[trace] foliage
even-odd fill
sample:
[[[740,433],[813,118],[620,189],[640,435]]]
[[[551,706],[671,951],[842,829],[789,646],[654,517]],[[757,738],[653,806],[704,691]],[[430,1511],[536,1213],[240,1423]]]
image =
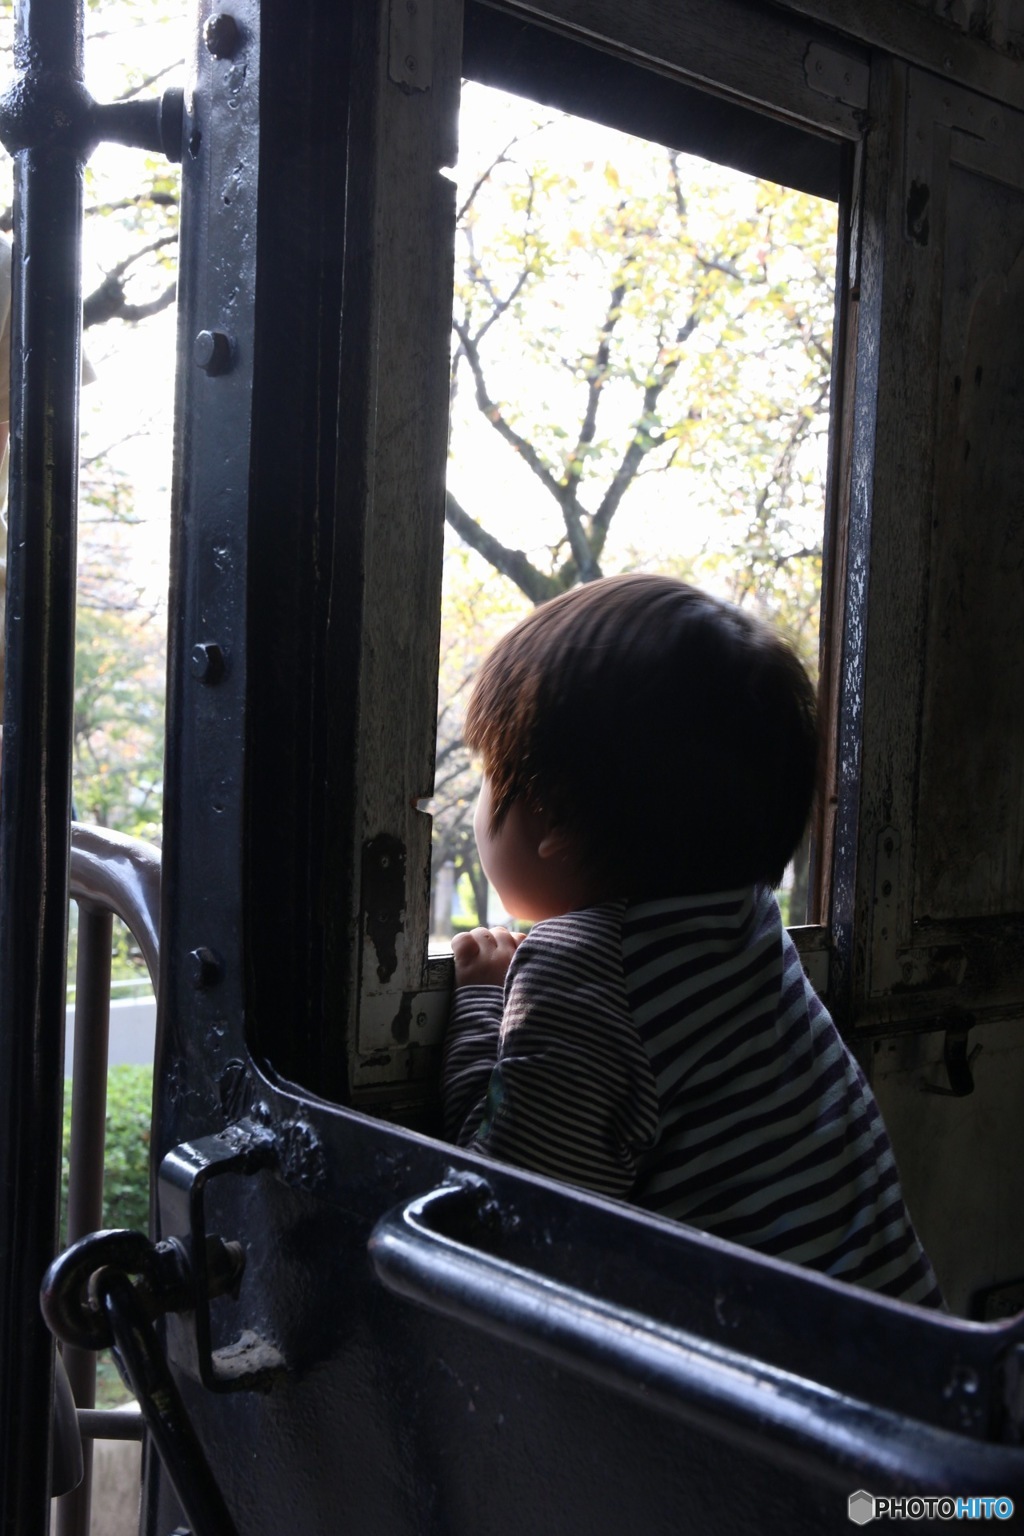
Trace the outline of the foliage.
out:
[[[527,611],[530,605],[521,595],[490,580],[464,549],[451,549],[446,553],[442,616],[433,822],[435,870],[451,861],[456,882],[465,874],[473,893],[476,922],[486,922],[487,890],[476,853],[472,822],[479,780],[462,738],[465,707],[480,658],[509,626]]]
[[[447,858],[471,877],[480,918],[487,896],[472,846],[471,820],[477,781],[460,738],[461,716],[472,675],[487,647],[524,609],[601,573],[640,568],[672,571],[759,611],[790,635],[812,672],[816,667],[834,294],[835,209],[815,199],[586,124],[469,87],[463,93],[463,142],[471,147],[460,163],[451,393],[453,407],[447,516],[462,563],[448,555],[443,609],[434,865]]]
[[[572,122],[520,106],[513,135],[498,152],[470,135],[476,154],[459,170],[463,194],[457,236],[452,379],[453,416],[450,524],[461,539],[535,602],[625,564],[703,553],[712,572],[719,556],[743,558],[727,583],[738,601],[756,598],[778,609],[807,593],[778,577],[797,561],[819,559],[833,301],[834,211],[812,198],[588,125],[587,149],[564,159]],[[503,479],[516,488],[515,532],[530,527],[532,549],[514,549],[495,509]],[[654,545],[640,526],[626,543],[614,537],[626,498],[636,511],[661,523]],[[487,453],[487,477],[472,484],[465,466]]]
[[[107,1090],[105,1167],[102,1227],[107,1228],[129,1228],[148,1232],[149,1206],[149,1158],[153,1085],[153,1072],[151,1066],[119,1065],[109,1069]],[[61,1246],[66,1246],[66,1214],[71,1118],[71,1085],[69,1079],[65,1085],[62,1173],[62,1207]]]
[[[144,388],[137,374],[126,393],[116,355],[135,327],[167,312],[175,298],[180,172],[163,158],[108,144],[96,151],[86,165],[83,260],[86,379],[96,374],[96,383],[83,393],[79,520],[79,578],[74,737],[74,801],[79,818],[151,839],[158,838],[161,820],[164,669],[162,640],[150,602],[141,601],[142,545],[128,531],[146,519],[149,508],[140,507],[125,451],[153,431],[171,396],[147,355]],[[97,101],[121,102],[156,96],[182,76],[185,8],[142,0],[89,0],[86,17],[86,80]],[[12,228],[11,160],[0,150],[0,230]],[[13,69],[11,5],[0,3],[0,71]],[[170,431],[160,422],[168,460]]]
[[[73,791],[78,818],[152,841],[159,841],[163,751],[163,692],[164,674],[163,637],[155,625],[109,608],[81,605],[78,612],[73,749]]]
[[[153,1081],[152,1067],[121,1065],[110,1068],[107,1086],[105,1169],[102,1224],[103,1229],[128,1228],[148,1233],[149,1209],[149,1159]],[[130,1399],[107,1350],[97,1357],[96,1405],[111,1408]],[[71,1112],[71,1082],[66,1079],[64,1106],[60,1248],[67,1246],[67,1199]]]

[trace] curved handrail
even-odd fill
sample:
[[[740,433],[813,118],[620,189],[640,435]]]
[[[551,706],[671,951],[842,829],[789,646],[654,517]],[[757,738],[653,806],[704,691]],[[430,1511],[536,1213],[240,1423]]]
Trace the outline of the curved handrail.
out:
[[[155,988],[159,969],[160,850],[153,845],[104,828],[73,822],[71,831],[70,892],[72,898],[101,910],[110,911],[125,924],[139,945]]]
[[[125,924],[141,950],[155,990],[159,971],[160,852],[155,846],[97,826],[71,823],[70,897],[79,904],[79,958],[68,1203],[68,1231],[71,1242],[102,1225],[111,922],[113,915]],[[94,1410],[95,1358],[93,1351],[66,1347],[62,1357],[78,1403],[78,1430],[89,1446],[83,1457],[83,1478],[78,1488],[58,1507],[57,1536],[87,1536],[91,1516],[92,1438],[110,1438],[113,1416]],[[130,1418],[133,1437],[141,1436],[141,1420],[137,1411]],[[116,1438],[124,1438],[125,1424],[116,1422]]]

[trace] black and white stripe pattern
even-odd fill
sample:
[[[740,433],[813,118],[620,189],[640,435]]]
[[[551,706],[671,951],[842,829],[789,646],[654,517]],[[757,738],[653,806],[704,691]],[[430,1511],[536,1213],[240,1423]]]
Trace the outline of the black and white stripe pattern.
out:
[[[942,1305],[937,1284],[906,1213],[891,1149],[871,1091],[808,982],[771,892],[747,890],[643,903],[611,903],[540,923],[517,949],[504,987],[459,988],[445,1050],[444,1091],[447,1135],[502,1159],[621,1198],[754,1248],[923,1305]]]

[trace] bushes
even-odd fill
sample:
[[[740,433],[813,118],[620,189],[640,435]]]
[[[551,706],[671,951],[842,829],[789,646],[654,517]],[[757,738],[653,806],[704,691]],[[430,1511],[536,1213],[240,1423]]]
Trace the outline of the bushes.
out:
[[[102,1227],[107,1228],[133,1228],[148,1231],[150,1126],[153,1083],[151,1066],[121,1065],[111,1068],[108,1076],[104,1194]],[[62,1206],[61,1245],[66,1245],[66,1210],[71,1104],[70,1082],[65,1092],[62,1176]]]

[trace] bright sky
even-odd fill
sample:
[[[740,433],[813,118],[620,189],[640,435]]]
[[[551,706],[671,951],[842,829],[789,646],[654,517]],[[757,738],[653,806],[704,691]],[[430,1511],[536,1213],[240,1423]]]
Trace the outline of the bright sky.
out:
[[[95,371],[95,380],[81,393],[82,460],[103,452],[124,486],[137,527],[89,532],[90,509],[82,507],[81,559],[86,562],[96,546],[100,561],[107,560],[106,546],[114,544],[130,580],[141,588],[141,608],[165,606],[167,593],[175,340],[174,305],[135,328],[116,322],[91,328],[85,338],[85,351]],[[134,82],[160,74],[144,93],[155,97],[171,85],[182,85],[189,31],[185,4],[175,18],[172,7],[159,6],[160,20],[145,0],[128,6],[128,25],[113,30],[108,13],[87,12],[86,85],[97,100],[115,100]],[[89,161],[86,205],[129,199],[141,177],[143,156],[137,151],[110,144],[99,146]],[[117,214],[86,220],[83,247],[83,290],[87,295],[125,252],[125,237]],[[151,289],[130,289],[131,300],[142,303],[174,277],[164,273]]]

